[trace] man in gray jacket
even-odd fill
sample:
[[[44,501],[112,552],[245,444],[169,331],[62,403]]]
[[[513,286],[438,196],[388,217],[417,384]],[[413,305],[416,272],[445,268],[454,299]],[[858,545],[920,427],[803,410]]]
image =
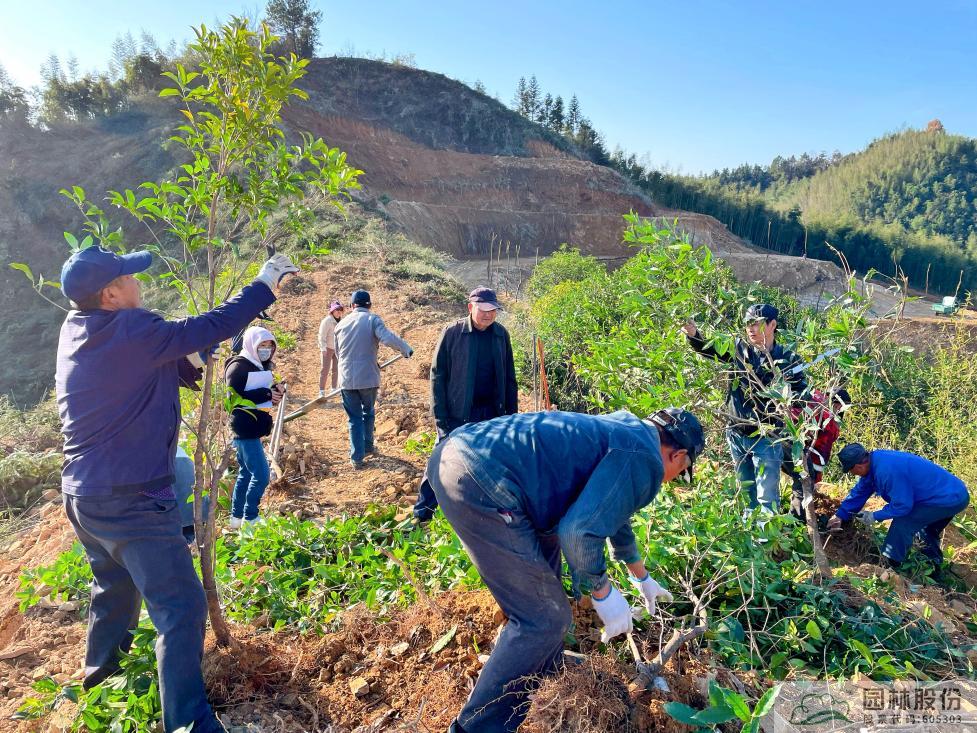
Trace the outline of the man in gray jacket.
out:
[[[339,385],[342,392],[343,405],[348,417],[350,440],[350,460],[355,469],[363,468],[365,455],[375,453],[374,440],[375,404],[380,382],[380,372],[377,360],[378,347],[381,343],[397,350],[407,359],[413,354],[412,348],[402,339],[387,328],[380,317],[370,311],[372,303],[369,292],[357,289],[351,296],[352,312],[337,324],[335,332],[336,348],[339,364]]]

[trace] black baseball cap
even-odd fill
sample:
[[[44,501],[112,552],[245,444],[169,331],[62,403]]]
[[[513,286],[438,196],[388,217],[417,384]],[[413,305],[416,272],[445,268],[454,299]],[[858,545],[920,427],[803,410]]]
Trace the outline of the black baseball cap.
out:
[[[744,323],[749,323],[761,320],[767,321],[779,319],[779,312],[777,308],[769,304],[754,304],[748,307],[744,315]]]
[[[646,420],[662,430],[678,445],[687,451],[690,459],[690,466],[685,473],[692,479],[694,461],[703,453],[705,445],[705,438],[703,429],[698,419],[690,412],[681,408],[669,407],[652,414]]]
[[[862,462],[869,457],[869,452],[859,443],[852,443],[845,446],[838,454],[838,458],[844,472],[848,473],[856,465]]]
[[[503,308],[498,301],[495,291],[486,287],[479,287],[470,292],[469,299],[469,303],[476,305],[481,310],[495,310]]]
[[[112,281],[120,276],[134,274],[148,269],[152,262],[152,252],[142,251],[119,255],[99,246],[90,246],[71,255],[62,267],[61,278],[61,288],[66,297],[77,303],[95,295]]]

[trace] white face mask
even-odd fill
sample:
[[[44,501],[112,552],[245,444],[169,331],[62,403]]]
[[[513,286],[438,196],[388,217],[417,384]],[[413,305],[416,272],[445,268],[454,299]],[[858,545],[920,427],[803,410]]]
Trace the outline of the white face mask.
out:
[[[273,352],[273,348],[258,348],[256,351],[259,360],[263,362],[268,361],[271,357]]]

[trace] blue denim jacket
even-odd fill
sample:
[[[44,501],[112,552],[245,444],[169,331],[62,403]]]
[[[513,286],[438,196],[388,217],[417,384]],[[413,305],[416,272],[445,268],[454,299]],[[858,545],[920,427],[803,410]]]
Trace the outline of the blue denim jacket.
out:
[[[664,474],[657,429],[624,410],[603,416],[553,411],[506,416],[465,426],[450,434],[477,482],[501,509],[521,510],[542,534],[557,532],[566,560],[586,589],[601,586],[606,579],[605,541],[610,541],[615,560],[632,563],[640,559],[630,520],[634,513],[651,502],[658,493]]]
[[[177,321],[168,321],[145,309],[70,311],[61,327],[55,379],[58,405],[64,439],[62,493],[79,496],[106,496],[122,492],[150,491],[173,485],[176,446],[180,423],[179,372],[181,358],[233,336],[276,299],[266,284],[256,282],[210,312]]]
[[[879,521],[908,515],[916,504],[935,506],[954,506],[968,497],[968,491],[963,481],[945,469],[920,456],[907,452],[887,450],[873,450],[871,454],[870,472],[861,478],[837,510],[836,515],[843,521],[860,511],[870,496],[875,492],[888,503],[884,508],[873,513]]]

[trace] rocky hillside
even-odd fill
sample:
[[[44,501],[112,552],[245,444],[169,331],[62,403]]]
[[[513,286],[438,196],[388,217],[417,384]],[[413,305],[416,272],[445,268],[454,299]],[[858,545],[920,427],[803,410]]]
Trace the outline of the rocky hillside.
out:
[[[789,288],[820,294],[838,278],[836,269],[813,268],[787,257],[777,268],[757,266],[751,250],[712,217],[658,208],[618,173],[582,159],[568,142],[516,114],[497,101],[443,75],[380,62],[345,58],[313,60],[303,81],[310,99],[287,108],[284,119],[294,132],[309,131],[346,151],[352,164],[365,171],[360,203],[414,240],[465,258],[485,258],[491,246],[506,243],[525,256],[545,255],[566,241],[592,253],[619,257],[629,251],[620,244],[621,215],[629,211],[678,219],[681,225],[729,260],[742,278],[781,282],[780,273],[790,272]],[[0,263],[0,304],[6,316],[0,326],[0,347],[8,358],[0,376],[0,393],[12,395],[21,406],[37,400],[50,385],[60,312],[33,294],[22,275],[5,267],[8,262],[24,262],[53,280],[66,254],[62,231],[77,230],[79,218],[57,190],[79,184],[94,195],[157,178],[180,161],[162,146],[176,120],[174,106],[150,98],[113,117],[49,130],[0,130]],[[138,247],[143,233],[130,229],[130,244]]]

